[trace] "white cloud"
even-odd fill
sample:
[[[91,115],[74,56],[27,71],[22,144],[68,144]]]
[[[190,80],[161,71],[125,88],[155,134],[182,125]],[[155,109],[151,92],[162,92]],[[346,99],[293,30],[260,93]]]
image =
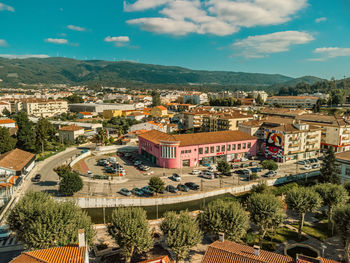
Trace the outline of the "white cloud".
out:
[[[320,57],[316,58],[311,58],[307,60],[311,61],[324,61],[332,58],[341,57],[350,56],[350,48],[331,47],[324,47],[320,48],[316,48],[313,52],[313,53],[321,55]]]
[[[7,11],[14,12],[15,10],[13,7],[2,3],[0,3],[0,11]]]
[[[4,47],[8,45],[7,41],[3,39],[0,39],[0,47]]]
[[[44,40],[46,41],[44,42],[47,42],[57,44],[68,44],[68,40],[67,39],[59,38],[48,38]]]
[[[316,21],[314,22],[318,23],[327,21],[327,18],[325,17],[321,17],[314,20]]]
[[[242,56],[248,58],[259,58],[266,57],[273,53],[278,53],[288,51],[292,45],[306,44],[314,39],[312,35],[306,32],[296,31],[284,31],[268,34],[262,35],[250,36],[242,40],[237,41],[231,46],[238,52],[234,55],[238,56]]]
[[[127,36],[118,36],[110,37],[112,36],[108,36],[103,40],[106,42],[113,42],[116,47],[123,47],[128,45],[130,41],[129,37]]]
[[[281,24],[290,20],[292,16],[307,5],[307,0],[210,0],[203,1],[199,0],[137,0],[132,4],[124,2],[124,10],[129,12],[134,11],[142,11],[153,8],[158,10],[159,16],[153,17],[144,17],[128,20],[127,23],[138,25],[144,30],[162,34],[185,35],[190,33],[222,35],[229,35],[238,31],[242,27],[250,27]]]
[[[78,26],[72,25],[68,25],[67,28],[74,31],[86,31],[86,28]]]
[[[17,59],[34,58],[47,58],[50,56],[43,54],[27,54],[23,55],[9,54],[0,54],[0,57],[12,59]]]

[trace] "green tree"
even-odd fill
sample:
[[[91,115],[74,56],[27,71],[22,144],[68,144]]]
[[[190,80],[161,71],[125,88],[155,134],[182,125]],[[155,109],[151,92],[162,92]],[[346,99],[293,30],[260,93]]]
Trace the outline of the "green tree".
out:
[[[138,254],[149,251],[153,245],[145,210],[141,208],[137,207],[127,207],[123,208],[116,208],[112,213],[111,220],[111,224],[108,226],[109,232],[121,249],[122,253],[125,258],[125,262],[129,263],[134,253],[138,253]]]
[[[161,103],[160,94],[156,91],[152,91],[151,96],[152,94],[152,105],[153,107],[161,105]]]
[[[67,97],[68,104],[69,103],[83,103],[84,101],[84,100],[81,96],[74,94],[72,95]]]
[[[261,240],[263,239],[266,233],[277,228],[282,222],[285,216],[282,207],[282,203],[278,198],[271,194],[259,194],[255,193],[248,198],[247,204],[247,208],[250,213],[250,217],[251,221],[259,227]]]
[[[84,229],[87,243],[91,245],[94,234],[90,217],[75,204],[72,202],[56,202],[49,194],[42,192],[30,192],[23,196],[11,211],[7,220],[10,229],[16,234],[16,238],[24,243],[27,249],[43,249],[55,246],[71,245],[77,243],[78,239],[78,229]]]
[[[331,184],[329,183],[324,183],[326,184],[315,185],[315,191],[321,196],[324,206],[325,204],[328,208],[328,226],[332,231],[333,233],[333,219],[332,221],[333,209],[337,206],[343,204],[347,201],[348,195],[347,191],[345,189],[342,185]]]
[[[349,196],[350,196],[350,180],[348,180],[344,182],[343,186],[346,190],[347,191]]]
[[[103,145],[105,145],[107,141],[108,144],[108,138],[107,133],[105,129],[100,129],[96,135],[95,136],[95,140],[99,143]]]
[[[336,105],[343,104],[345,102],[345,98],[344,91],[335,87],[335,88],[332,89],[330,93],[330,97],[328,103],[330,105]]]
[[[86,143],[87,141],[87,137],[84,135],[80,135],[75,139],[75,143],[79,145],[82,144]]]
[[[158,193],[162,193],[165,189],[165,182],[160,178],[156,176],[152,176],[154,177],[151,177],[148,184],[151,191],[153,191],[158,194]]]
[[[253,185],[251,189],[251,193],[259,193],[257,194],[267,193],[268,191],[268,187],[266,183],[262,181],[257,184]]]
[[[2,110],[2,115],[8,117],[12,114],[11,113],[7,108],[4,108],[3,112]]]
[[[56,131],[56,130],[53,126],[48,120],[44,118],[40,118],[36,124],[34,129],[35,135],[35,149],[37,153],[42,152],[43,152],[48,149],[49,143],[49,141],[54,139]]]
[[[166,213],[163,221],[161,225],[161,229],[166,237],[166,242],[169,248],[175,253],[177,261],[182,261],[186,259],[189,253],[189,250],[200,242],[202,238],[202,234],[199,227],[197,220],[186,211],[182,211],[178,214],[172,211]]]
[[[229,173],[231,168],[230,169],[230,164],[226,161],[224,160],[222,160],[218,162],[217,166],[217,170],[223,174],[227,174]]]
[[[73,172],[73,171],[62,176],[62,178],[59,183],[59,193],[62,195],[67,196],[71,196],[75,193],[79,191],[83,188],[83,182],[80,176],[77,172]]]
[[[17,140],[10,135],[8,128],[4,127],[0,127],[0,154],[10,151],[15,148]]]
[[[345,254],[346,262],[350,263],[350,204],[341,207],[337,207],[334,211],[333,219],[337,230],[344,242],[345,246]]]
[[[261,164],[263,168],[263,169],[274,170],[274,171],[278,169],[278,166],[276,162],[272,160],[264,160],[264,162],[263,160]]]
[[[217,235],[221,232],[225,234],[225,238],[234,241],[239,241],[244,235],[245,237],[246,232],[249,227],[249,217],[246,212],[242,207],[241,204],[235,201],[230,201],[216,200],[208,204],[208,205],[200,215],[200,221],[203,228],[206,232]]]
[[[334,155],[333,147],[329,147],[327,150],[326,154],[324,155],[324,159],[320,170],[320,174],[318,177],[318,181],[322,183],[325,183],[340,184],[340,178],[339,173],[340,175],[340,170],[336,162],[335,153]]]
[[[32,152],[35,148],[35,136],[33,128],[33,124],[28,118],[27,114],[25,112],[21,112],[14,116],[14,118],[16,121],[18,127],[17,136],[17,147],[23,150]]]
[[[285,201],[286,201],[288,208],[296,212],[299,216],[299,222],[298,235],[299,239],[301,238],[302,228],[304,224],[304,220],[306,212],[313,212],[321,206],[322,200],[319,194],[310,188],[298,187],[294,187],[287,192]]]
[[[262,98],[260,94],[258,94],[257,98],[255,100],[256,104],[260,106],[264,104],[264,100]]]

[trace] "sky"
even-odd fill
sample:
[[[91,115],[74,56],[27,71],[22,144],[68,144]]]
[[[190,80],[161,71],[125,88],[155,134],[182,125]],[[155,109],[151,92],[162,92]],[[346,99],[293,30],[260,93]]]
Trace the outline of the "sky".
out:
[[[24,58],[32,56],[43,57],[67,57],[85,60],[97,59],[115,61],[124,60],[152,64],[179,66],[195,69],[282,74],[293,77],[311,75],[329,79],[333,77],[338,79],[350,76],[350,0],[165,0],[102,0],[98,1],[86,0],[0,0],[0,56],[11,58]]]

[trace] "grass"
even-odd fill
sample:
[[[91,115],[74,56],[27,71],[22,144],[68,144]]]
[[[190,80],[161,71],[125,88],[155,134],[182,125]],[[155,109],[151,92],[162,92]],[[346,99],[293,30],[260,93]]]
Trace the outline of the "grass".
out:
[[[307,224],[307,223],[303,225],[302,231],[308,235],[317,239],[321,241],[323,241],[329,237],[328,226],[326,219],[325,221],[319,222],[313,225]],[[293,224],[294,227],[298,228],[298,224]]]
[[[42,161],[60,152],[64,151],[67,147],[63,147],[59,148],[54,151],[47,151],[36,155],[36,161]]]

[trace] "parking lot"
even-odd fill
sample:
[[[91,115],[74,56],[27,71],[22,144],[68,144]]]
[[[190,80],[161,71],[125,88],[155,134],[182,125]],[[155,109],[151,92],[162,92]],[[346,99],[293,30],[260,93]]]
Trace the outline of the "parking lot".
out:
[[[130,190],[147,186],[150,178],[153,176],[158,176],[164,181],[166,186],[170,185],[177,188],[178,184],[183,184],[191,182],[197,184],[199,188],[198,190],[189,190],[189,192],[177,191],[177,193],[167,192],[161,195],[176,195],[190,193],[196,191],[208,191],[223,187],[230,187],[236,185],[243,184],[249,181],[251,175],[236,171],[251,169],[257,169],[257,180],[265,179],[264,175],[270,171],[263,169],[259,170],[260,162],[250,161],[234,163],[234,169],[231,170],[231,176],[214,176],[210,179],[205,178],[201,175],[197,174],[192,174],[193,170],[197,170],[199,174],[204,172],[209,168],[203,166],[192,168],[187,167],[180,169],[166,169],[154,166],[135,152],[129,155],[117,156],[118,155],[98,156],[87,157],[84,161],[92,175],[111,175],[105,171],[104,167],[97,165],[98,160],[111,158],[111,156],[116,158],[116,162],[122,166],[125,171],[125,175],[121,176],[111,176],[111,180],[107,180],[89,179],[84,176],[84,188],[77,194],[84,196],[88,195],[99,196],[123,196],[119,191],[123,188]],[[273,174],[268,177],[282,177],[304,172],[316,170],[311,168],[306,170],[303,170],[306,165],[300,164],[290,163],[288,164],[280,164],[276,175]],[[150,168],[146,171],[143,171],[133,164],[137,161]],[[181,178],[179,182],[172,179],[172,174],[178,174]],[[134,196],[138,194],[133,193]]]

